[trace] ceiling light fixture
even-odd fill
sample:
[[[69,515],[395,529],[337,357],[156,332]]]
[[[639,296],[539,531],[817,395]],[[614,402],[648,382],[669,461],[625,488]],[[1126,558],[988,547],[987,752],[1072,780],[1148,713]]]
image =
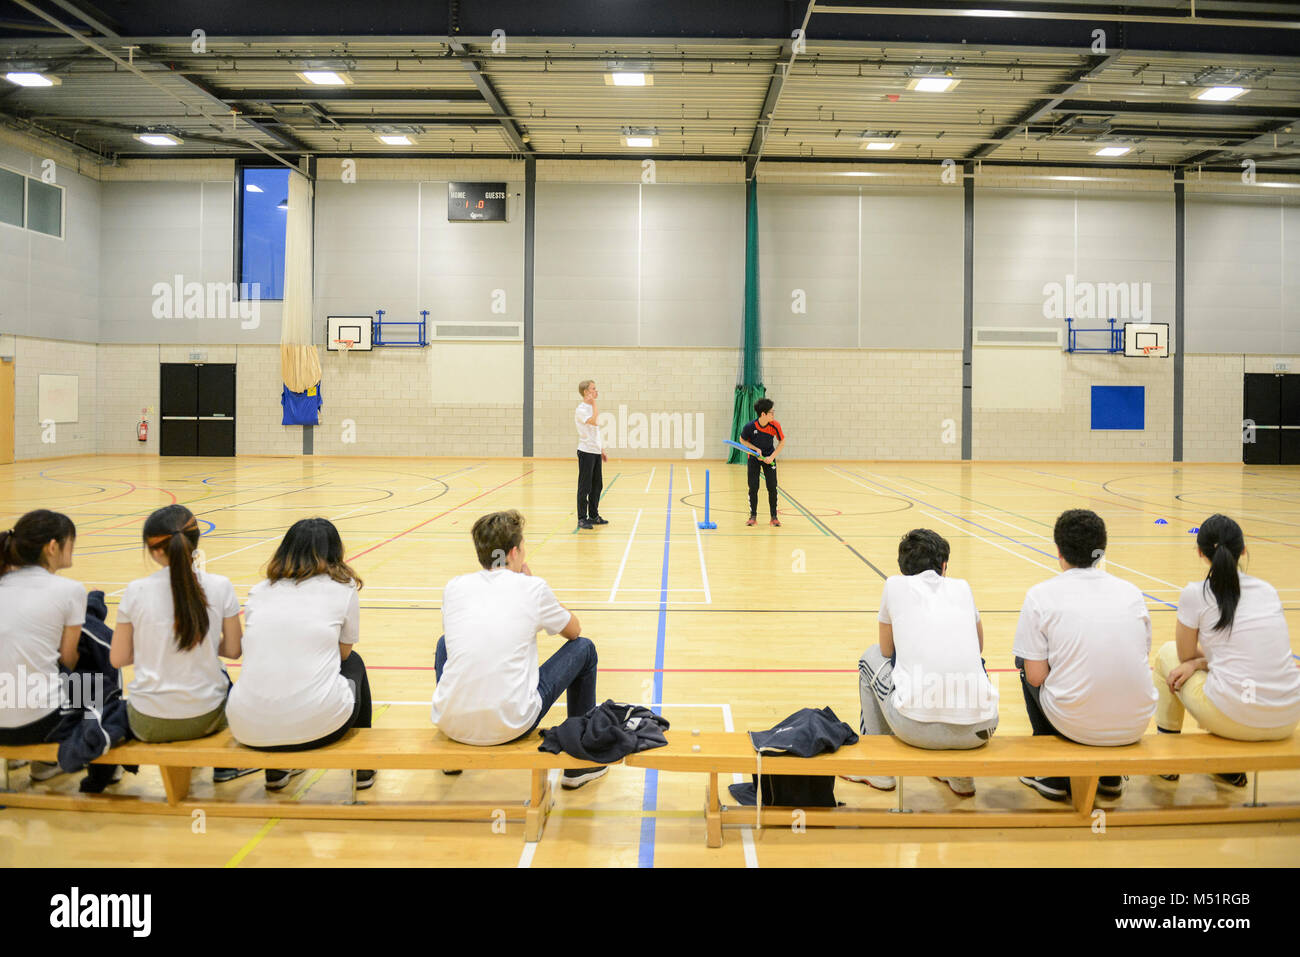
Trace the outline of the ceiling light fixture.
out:
[[[1245,93],[1247,89],[1237,86],[1214,86],[1202,89],[1193,95],[1195,99],[1205,101],[1222,102],[1231,100]]]
[[[1104,157],[1116,157],[1124,155],[1131,151],[1132,147],[1110,146],[1099,148],[1093,155]]]
[[[182,139],[172,134],[157,132],[134,133],[134,138],[149,145],[156,146],[177,146],[183,143]]]
[[[311,84],[322,86],[341,86],[351,84],[351,79],[346,75],[333,70],[306,70],[296,74]]]
[[[60,78],[33,71],[10,71],[5,74],[5,78],[10,82],[16,85],[26,87],[49,87],[61,84]]]

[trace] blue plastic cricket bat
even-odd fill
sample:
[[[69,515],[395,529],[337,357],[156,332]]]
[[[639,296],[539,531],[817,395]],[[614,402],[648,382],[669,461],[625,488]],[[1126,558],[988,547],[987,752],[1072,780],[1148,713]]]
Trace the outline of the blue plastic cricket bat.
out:
[[[736,441],[725,439],[724,438],[723,443],[739,450],[753,457],[761,459],[763,458],[760,454]]]

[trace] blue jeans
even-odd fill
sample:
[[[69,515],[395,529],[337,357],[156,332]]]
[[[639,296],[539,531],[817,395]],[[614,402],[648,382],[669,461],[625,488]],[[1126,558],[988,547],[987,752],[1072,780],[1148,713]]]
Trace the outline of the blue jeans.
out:
[[[579,637],[566,642],[546,661],[539,666],[538,693],[542,702],[538,717],[530,728],[517,737],[522,738],[532,733],[562,693],[566,693],[567,717],[583,716],[596,707],[596,684],[598,656],[594,643],[588,639]],[[445,636],[440,636],[436,646],[435,667],[437,679],[441,681],[447,658]]]

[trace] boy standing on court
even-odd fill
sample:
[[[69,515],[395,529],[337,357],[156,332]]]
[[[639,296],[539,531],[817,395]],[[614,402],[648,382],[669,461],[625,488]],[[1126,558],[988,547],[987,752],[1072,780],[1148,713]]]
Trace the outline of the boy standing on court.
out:
[[[777,516],[777,480],[774,460],[784,443],[784,432],[773,415],[774,402],[768,398],[761,398],[755,402],[754,408],[758,418],[746,424],[741,430],[739,442],[758,453],[759,457],[749,456],[747,464],[750,513],[746,526],[752,526],[756,524],[760,462],[768,494],[770,513],[770,524],[777,527],[781,524]]]
[[[579,469],[577,499],[578,528],[589,529],[609,522],[598,514],[598,505],[603,487],[602,463],[608,459],[602,447],[598,424],[599,414],[596,403],[599,395],[593,380],[584,380],[577,385],[582,401],[575,410],[575,422],[578,432],[577,456]]]

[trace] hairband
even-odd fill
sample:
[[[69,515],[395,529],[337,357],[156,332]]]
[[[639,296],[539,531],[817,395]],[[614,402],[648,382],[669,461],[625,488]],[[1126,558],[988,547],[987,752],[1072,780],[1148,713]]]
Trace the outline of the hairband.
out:
[[[168,533],[152,536],[145,540],[150,547],[156,547],[161,544],[168,541],[174,536],[185,532],[194,531],[198,529],[197,521],[192,517],[183,527]]]

